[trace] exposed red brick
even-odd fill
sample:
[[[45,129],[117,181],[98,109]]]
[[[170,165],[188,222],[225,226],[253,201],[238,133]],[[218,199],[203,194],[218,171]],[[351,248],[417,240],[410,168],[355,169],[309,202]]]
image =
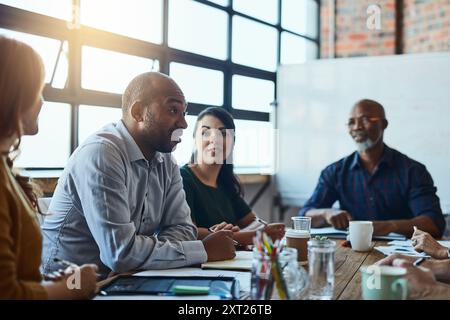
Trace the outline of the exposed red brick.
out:
[[[335,53],[336,57],[358,56],[363,55],[367,56],[391,54],[395,53],[395,27],[396,23],[395,0],[337,0],[336,34]],[[450,0],[404,0],[403,43],[403,49],[405,53],[415,52],[450,51]],[[329,15],[334,13],[330,8],[329,1],[323,0],[321,7],[321,40],[327,44],[321,46],[322,56],[327,57],[332,49],[328,43],[332,26],[329,26]],[[381,30],[369,30],[366,25],[367,17],[366,9],[373,4],[377,4],[381,9]]]
[[[349,36],[350,40],[360,41],[365,40],[369,39],[368,38],[368,34],[366,33],[356,33],[354,34],[350,34]]]

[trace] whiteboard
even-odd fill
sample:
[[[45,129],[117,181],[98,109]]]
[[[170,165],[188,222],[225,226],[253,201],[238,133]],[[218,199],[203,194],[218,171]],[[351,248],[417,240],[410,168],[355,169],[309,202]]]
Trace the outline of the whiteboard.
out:
[[[446,212],[450,212],[450,53],[437,53],[359,58],[352,58],[312,61],[299,65],[286,65],[279,68],[277,75],[278,104],[276,121],[278,137],[278,152],[276,174],[277,186],[284,203],[291,205],[302,205],[311,195],[317,183],[321,171],[328,165],[346,156],[355,151],[355,146],[347,131],[346,124],[351,108],[355,102],[363,98],[374,99],[384,105],[389,125],[384,134],[384,142],[391,147],[424,164],[431,174],[438,189],[442,209]]]

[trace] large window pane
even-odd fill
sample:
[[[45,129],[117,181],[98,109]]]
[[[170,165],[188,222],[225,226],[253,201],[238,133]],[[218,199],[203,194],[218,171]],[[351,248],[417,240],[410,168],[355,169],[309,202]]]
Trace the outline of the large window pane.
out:
[[[72,0],[8,0],[0,0],[0,4],[3,4],[38,13],[54,17],[65,20],[71,20],[72,14]]]
[[[159,65],[158,61],[130,55],[84,46],[82,52],[82,88],[122,94],[130,81],[139,74],[150,71],[159,71]]]
[[[234,151],[234,163],[239,172],[269,173],[273,171],[274,155],[274,131],[270,122],[263,122],[243,120],[235,120],[236,128],[236,143]]]
[[[281,64],[287,64],[302,63],[308,60],[317,59],[318,49],[317,45],[313,42],[304,38],[297,36],[291,34],[286,32],[282,32],[281,37]]]
[[[233,16],[233,39],[232,43],[233,47],[232,54],[232,60],[236,63],[245,65],[270,71],[275,71],[277,66],[277,29],[237,16]]]
[[[113,122],[117,122],[121,119],[122,115],[122,108],[103,107],[95,106],[81,105],[79,108],[79,130],[78,137],[80,145],[88,136],[102,128],[105,125]]]
[[[183,91],[187,101],[192,102],[216,105],[223,105],[223,72],[214,70],[197,67],[178,63],[170,63],[170,75],[177,83]]]
[[[270,104],[274,101],[274,93],[275,87],[274,82],[266,80],[259,79],[241,76],[239,75],[234,75],[232,79],[232,93],[233,91],[232,104],[233,108],[238,109],[242,109],[265,112],[270,112],[271,108]]]
[[[245,14],[273,24],[277,23],[278,15],[278,0],[233,0],[233,10],[241,12]]]
[[[283,28],[301,34],[309,36],[315,38],[318,36],[318,6],[316,1],[310,0],[282,0],[282,19],[281,24]]]
[[[26,43],[39,53],[43,60],[46,73],[45,78],[45,82],[48,83],[51,81],[53,70],[55,66],[61,44],[59,40],[38,36],[30,34],[13,31],[5,29],[0,29],[0,34]],[[58,88],[63,88],[65,87],[68,71],[67,48],[67,42],[65,42],[62,48],[62,52],[58,64],[52,86]]]
[[[60,167],[64,167],[70,154],[70,105],[66,104],[50,102],[45,102],[39,116],[39,131],[37,135],[33,136],[26,136],[22,137],[21,146],[21,152],[19,157],[15,162],[16,167],[38,167],[43,168]]]
[[[187,115],[186,120],[188,125],[187,129],[183,130],[182,141],[181,143],[177,144],[176,148],[173,152],[173,155],[177,162],[177,164],[181,166],[189,162],[193,149],[194,143],[193,136],[193,132],[197,116],[193,116]]]
[[[171,47],[223,60],[227,58],[227,15],[225,11],[208,6],[197,2],[184,0],[171,0],[169,3],[169,29],[168,42]]]
[[[96,28],[123,35],[141,40],[153,42],[158,44],[162,42],[162,0],[81,0],[81,6],[80,10],[81,16],[81,23]]]

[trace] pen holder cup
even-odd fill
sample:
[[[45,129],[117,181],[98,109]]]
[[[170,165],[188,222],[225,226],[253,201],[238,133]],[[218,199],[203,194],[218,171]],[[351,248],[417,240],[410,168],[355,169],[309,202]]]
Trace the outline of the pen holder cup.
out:
[[[251,282],[251,296],[252,300],[279,300],[297,300],[302,299],[307,290],[309,282],[307,272],[297,263],[297,250],[293,248],[284,248],[282,251],[274,256],[270,256],[266,253],[254,249],[253,254],[253,260]]]

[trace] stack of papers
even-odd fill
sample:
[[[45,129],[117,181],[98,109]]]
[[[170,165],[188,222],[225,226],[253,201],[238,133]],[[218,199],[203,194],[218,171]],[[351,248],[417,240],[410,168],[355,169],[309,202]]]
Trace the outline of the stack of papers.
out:
[[[412,245],[411,240],[407,240],[403,241],[396,240],[388,243],[390,245],[406,247],[412,247]],[[439,240],[438,243],[439,243],[443,246],[450,248],[450,241],[443,241]]]
[[[408,247],[404,246],[390,245],[391,246],[381,246],[375,247],[375,249],[381,252],[385,255],[389,255],[397,253],[400,254],[409,256],[422,257],[430,257],[424,253],[420,253],[414,250],[413,246]]]
[[[311,228],[311,236],[313,237],[317,235],[323,236],[327,236],[331,238],[344,239],[348,238],[347,237],[348,231],[346,230],[339,230],[332,227],[327,227],[323,228]],[[373,236],[372,239],[375,240],[406,240],[406,237],[400,234],[396,233],[390,233],[390,234],[383,236]]]
[[[424,253],[420,253],[415,250],[412,245],[411,240],[406,240],[402,241],[398,240],[388,242],[389,246],[383,246],[375,247],[375,249],[381,252],[386,255],[390,255],[396,253],[397,253],[410,256],[421,257],[430,257],[430,256]],[[450,248],[450,241],[438,241],[440,244],[449,248]]]
[[[202,269],[210,269],[233,270],[238,270],[251,271],[252,269],[253,255],[253,251],[236,251],[236,256],[234,259],[221,261],[209,262],[204,263],[201,265]]]
[[[348,232],[346,231],[348,230],[339,230],[332,227],[326,227],[322,228],[311,228],[310,231],[312,237],[318,235],[332,237],[330,236],[335,236],[339,238],[341,237],[346,238]]]

